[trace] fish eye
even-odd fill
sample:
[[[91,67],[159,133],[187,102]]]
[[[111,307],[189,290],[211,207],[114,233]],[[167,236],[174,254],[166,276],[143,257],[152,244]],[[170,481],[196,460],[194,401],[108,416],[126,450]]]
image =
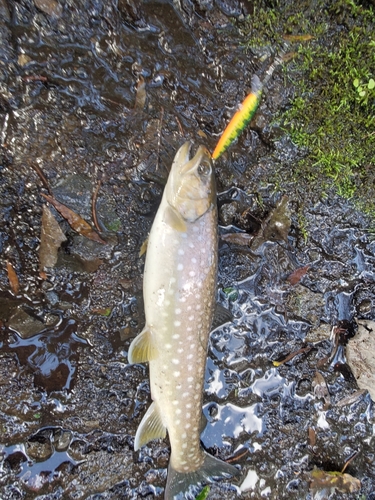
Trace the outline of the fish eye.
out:
[[[199,175],[204,176],[208,176],[211,172],[211,167],[209,163],[203,162],[198,166],[198,168],[197,170]]]

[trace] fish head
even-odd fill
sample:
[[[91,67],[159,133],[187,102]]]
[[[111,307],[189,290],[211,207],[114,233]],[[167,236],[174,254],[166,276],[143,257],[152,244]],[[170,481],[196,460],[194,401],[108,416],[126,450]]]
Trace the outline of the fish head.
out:
[[[210,154],[204,146],[199,146],[194,156],[190,159],[191,142],[186,142],[178,151],[173,162],[166,186],[166,197],[168,202],[172,207],[186,221],[193,222],[206,213],[216,202],[216,188],[213,167]]]

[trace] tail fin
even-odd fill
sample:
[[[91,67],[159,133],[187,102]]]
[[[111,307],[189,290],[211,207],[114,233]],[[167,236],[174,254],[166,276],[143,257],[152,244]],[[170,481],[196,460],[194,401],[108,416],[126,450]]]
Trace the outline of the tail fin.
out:
[[[225,478],[239,474],[238,469],[232,465],[226,463],[204,452],[205,457],[202,465],[197,471],[185,473],[176,471],[169,463],[167,482],[164,500],[184,500],[189,499],[194,500],[199,491],[199,487],[212,482],[214,477],[221,478]]]

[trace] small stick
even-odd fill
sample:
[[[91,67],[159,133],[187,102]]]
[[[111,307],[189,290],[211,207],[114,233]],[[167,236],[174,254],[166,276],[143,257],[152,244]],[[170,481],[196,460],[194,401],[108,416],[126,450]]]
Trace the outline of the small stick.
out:
[[[97,209],[96,205],[97,201],[98,193],[101,186],[102,181],[100,179],[94,192],[93,191],[92,202],[92,215],[94,224],[96,229],[100,232],[101,232],[101,229],[98,221],[97,214]]]
[[[41,169],[37,164],[31,164],[31,166],[36,172],[40,178],[43,184],[43,185],[50,195],[50,196],[54,197],[53,196],[52,190],[51,190],[47,179]]]
[[[343,467],[341,471],[341,474],[343,474],[347,467],[350,463],[359,453],[359,451],[356,451],[346,462]]]

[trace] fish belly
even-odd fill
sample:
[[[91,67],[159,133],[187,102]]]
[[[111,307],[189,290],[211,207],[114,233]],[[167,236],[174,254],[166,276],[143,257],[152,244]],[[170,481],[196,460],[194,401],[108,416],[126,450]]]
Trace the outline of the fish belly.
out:
[[[217,224],[215,207],[193,223],[187,223],[186,232],[180,232],[165,224],[159,214],[155,219],[150,236],[147,251],[144,280],[144,296],[146,319],[146,324],[151,333],[152,342],[156,350],[156,357],[150,361],[150,381],[152,398],[157,406],[164,424],[168,431],[172,450],[171,464],[174,469],[181,472],[190,472],[198,469],[204,461],[204,454],[200,446],[200,441],[203,389],[208,340],[214,308],[217,270]]]

